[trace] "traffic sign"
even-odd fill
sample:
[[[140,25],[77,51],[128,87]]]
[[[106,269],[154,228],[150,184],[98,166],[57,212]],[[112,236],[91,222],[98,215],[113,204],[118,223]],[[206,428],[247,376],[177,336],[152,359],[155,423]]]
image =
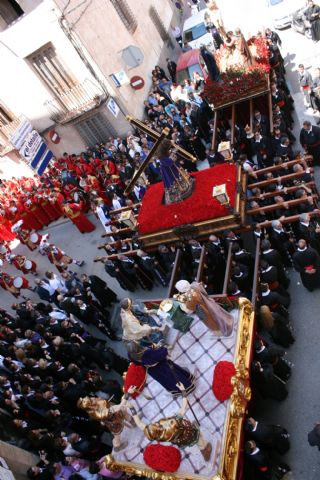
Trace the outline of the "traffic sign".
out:
[[[38,132],[34,130],[27,135],[27,136],[20,150],[19,151],[20,155],[24,157],[28,162],[31,162],[42,141],[42,139]]]
[[[17,130],[16,130],[14,134],[9,136],[11,144],[17,149],[19,150],[22,146],[27,136],[33,129],[32,125],[31,124],[28,120],[24,120],[19,126]]]
[[[135,75],[130,79],[130,83],[131,87],[135,90],[139,90],[143,88],[145,84],[145,82],[143,78],[141,76]]]

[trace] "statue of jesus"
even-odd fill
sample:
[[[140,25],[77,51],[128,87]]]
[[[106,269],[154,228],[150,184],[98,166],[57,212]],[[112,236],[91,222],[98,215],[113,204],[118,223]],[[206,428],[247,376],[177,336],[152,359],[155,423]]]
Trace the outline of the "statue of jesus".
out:
[[[188,174],[183,168],[178,166],[172,158],[173,143],[168,139],[164,139],[160,144],[157,152],[160,162],[160,167],[164,188],[165,195],[164,196],[164,203],[169,204],[181,202],[190,196],[193,191],[194,179],[188,175]]]

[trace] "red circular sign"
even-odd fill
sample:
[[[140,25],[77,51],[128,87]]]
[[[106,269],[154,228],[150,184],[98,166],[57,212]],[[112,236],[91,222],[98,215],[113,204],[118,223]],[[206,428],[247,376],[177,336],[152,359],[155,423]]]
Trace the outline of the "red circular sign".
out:
[[[57,144],[60,142],[60,137],[56,131],[54,130],[50,130],[49,133],[49,137],[52,143]]]
[[[133,89],[138,90],[142,89],[144,87],[145,83],[144,79],[140,76],[133,76],[130,80],[130,84]]]

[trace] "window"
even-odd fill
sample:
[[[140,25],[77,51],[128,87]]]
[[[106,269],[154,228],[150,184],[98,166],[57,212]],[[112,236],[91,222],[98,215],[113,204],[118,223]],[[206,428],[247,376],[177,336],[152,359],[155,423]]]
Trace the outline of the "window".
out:
[[[122,22],[130,33],[132,33],[136,30],[137,26],[137,22],[135,17],[128,4],[125,0],[110,0],[112,4],[117,12]]]
[[[156,9],[152,6],[149,9],[149,14],[160,36],[165,43],[166,41],[170,42],[170,45],[173,49],[173,45],[166,29]]]
[[[49,43],[29,56],[27,58],[33,68],[39,76],[55,95],[59,97],[65,92],[69,90],[76,85],[76,81],[67,70],[57,55],[53,45]]]
[[[7,125],[13,121],[14,120],[14,116],[2,105],[0,103],[0,128]]]
[[[0,3],[0,15],[7,25],[11,24],[13,22],[17,19],[24,14],[24,12],[21,8],[17,1],[13,0],[1,0]]]
[[[96,114],[91,116],[86,119],[76,123],[75,126],[78,132],[84,141],[86,145],[94,145],[97,143],[105,143],[107,139],[111,136],[115,137],[118,135],[109,120],[100,112]]]
[[[205,25],[203,22],[199,24],[194,26],[190,29],[185,31],[184,34],[184,41],[190,42],[199,38],[203,36],[208,33],[206,29]]]

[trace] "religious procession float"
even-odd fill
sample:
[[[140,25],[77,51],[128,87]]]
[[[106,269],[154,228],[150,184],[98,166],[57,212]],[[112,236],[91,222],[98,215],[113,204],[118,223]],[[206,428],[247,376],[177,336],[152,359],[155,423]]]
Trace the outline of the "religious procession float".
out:
[[[133,304],[129,298],[121,302],[123,338],[132,362],[125,378],[123,399],[120,405],[113,406],[103,399],[80,399],[79,404],[91,417],[104,422],[114,435],[113,452],[105,459],[106,467],[115,472],[125,472],[161,480],[243,480],[243,450],[242,427],[251,393],[249,372],[254,331],[254,310],[259,260],[259,240],[258,242],[254,276],[252,302],[244,298],[228,297],[226,292],[231,270],[231,242],[229,251],[221,295],[207,295],[203,273],[206,260],[206,249],[202,249],[195,281],[191,284],[179,277],[179,248],[177,253],[167,297]],[[189,239],[208,239],[210,234],[230,229],[236,232],[250,229],[247,223],[246,201],[247,177],[241,166],[232,161],[231,141],[222,152],[227,161],[212,168],[189,175],[178,166],[177,156],[190,161],[195,161],[192,155],[170,141],[165,130],[160,135],[139,120],[127,118],[135,128],[146,133],[155,143],[149,155],[138,170],[126,190],[130,191],[152,157],[157,154],[161,164],[162,183],[150,185],[135,216],[132,207],[121,208],[119,212],[129,231],[134,230],[146,251],[155,249],[161,244],[170,246]],[[233,39],[226,37],[225,46],[214,55],[220,72],[218,80],[207,79],[205,94],[214,111],[215,119],[214,144],[220,110],[228,109],[234,128],[236,121],[236,105],[245,102],[250,124],[253,110],[253,99],[264,95],[271,110],[270,69],[265,39],[257,37],[247,42],[239,32],[239,48],[232,49]]]

